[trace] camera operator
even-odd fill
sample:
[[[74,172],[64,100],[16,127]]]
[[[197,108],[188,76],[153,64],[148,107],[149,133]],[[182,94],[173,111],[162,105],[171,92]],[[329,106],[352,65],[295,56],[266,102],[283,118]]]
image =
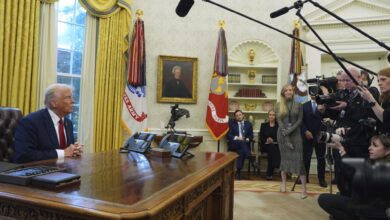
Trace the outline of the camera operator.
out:
[[[363,207],[360,203],[359,198],[365,196],[361,191],[357,190],[353,180],[355,173],[355,169],[342,162],[342,167],[343,175],[340,176],[338,186],[340,193],[339,195],[331,194],[321,194],[318,199],[318,202],[321,208],[331,215],[330,219],[341,220],[358,219],[364,216],[364,219],[387,219],[386,216],[385,211],[389,204],[388,198],[386,198],[386,192],[376,192],[382,194],[386,201],[377,198],[372,201],[363,201],[366,203]],[[366,161],[366,163],[383,161],[381,162],[390,162],[390,138],[383,135],[379,135],[371,137],[371,144],[369,148],[369,156],[370,160]],[[349,152],[341,143],[336,141],[336,142],[328,144],[333,148],[338,150],[343,158],[349,157]],[[374,186],[379,184],[377,179],[372,178],[371,185],[365,186],[369,189],[368,194],[372,191],[379,190]],[[368,173],[363,173],[368,176]]]
[[[345,81],[345,89],[348,90],[348,95],[345,100],[337,101],[335,106],[327,106],[325,115],[329,115],[333,119],[338,121],[338,127],[343,127],[337,130],[346,135],[344,145],[347,149],[351,157],[360,157],[367,158],[368,154],[369,138],[374,134],[374,130],[373,126],[367,126],[366,119],[376,117],[367,102],[360,97],[358,87],[344,71],[341,78]],[[359,83],[361,83],[361,75],[359,70],[353,67],[348,67],[348,70],[353,78]],[[344,129],[342,128],[348,128],[349,130]]]
[[[369,90],[363,87],[358,87],[360,95],[363,99],[370,103],[370,105],[375,114],[376,117],[381,123],[377,126],[380,133],[389,134],[390,132],[390,67],[388,67],[379,71],[378,76],[378,84],[381,93],[380,102],[378,102],[375,98],[370,92]]]

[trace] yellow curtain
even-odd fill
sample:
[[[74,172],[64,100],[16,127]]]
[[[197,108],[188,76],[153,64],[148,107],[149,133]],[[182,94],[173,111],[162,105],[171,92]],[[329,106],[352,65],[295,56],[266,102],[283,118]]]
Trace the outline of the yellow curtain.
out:
[[[37,87],[38,51],[39,17],[40,0],[14,0],[10,1],[6,1],[0,1],[0,71],[0,106],[8,106],[20,108],[24,115],[36,110]]]
[[[131,18],[129,13],[125,10],[121,10],[108,18],[99,19],[99,28],[95,83],[94,106],[94,144],[95,142],[94,151],[96,152],[119,148],[122,144],[122,131],[120,125],[122,106],[122,99],[125,82],[125,75],[126,63],[125,54],[129,46],[127,39],[131,23]]]
[[[58,1],[59,0],[40,0],[41,2],[46,3],[54,3]]]
[[[100,18],[106,18],[111,16],[116,13],[120,10],[125,9],[130,15],[131,13],[131,0],[79,0],[80,4],[86,9],[89,14],[96,16]]]

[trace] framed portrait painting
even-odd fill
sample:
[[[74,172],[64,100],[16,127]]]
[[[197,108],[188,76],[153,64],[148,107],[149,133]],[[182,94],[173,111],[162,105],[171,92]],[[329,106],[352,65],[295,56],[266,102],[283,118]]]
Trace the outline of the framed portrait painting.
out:
[[[197,58],[169,56],[160,55],[158,59],[158,64],[157,97],[157,102],[174,103],[197,103],[197,78],[198,62]]]

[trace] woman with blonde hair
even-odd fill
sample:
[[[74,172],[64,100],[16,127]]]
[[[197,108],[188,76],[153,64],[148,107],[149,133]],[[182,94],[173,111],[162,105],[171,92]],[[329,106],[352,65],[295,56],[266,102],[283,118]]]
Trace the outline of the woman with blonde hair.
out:
[[[307,197],[306,184],[306,172],[303,160],[303,150],[300,129],[301,121],[302,123],[303,111],[302,104],[294,101],[294,89],[292,85],[284,85],[281,91],[281,95],[280,102],[276,106],[277,119],[279,127],[277,134],[277,140],[278,140],[281,158],[281,162],[280,166],[282,182],[280,189],[281,192],[286,192],[287,172],[298,174],[302,184],[302,189],[301,198],[304,199]]]

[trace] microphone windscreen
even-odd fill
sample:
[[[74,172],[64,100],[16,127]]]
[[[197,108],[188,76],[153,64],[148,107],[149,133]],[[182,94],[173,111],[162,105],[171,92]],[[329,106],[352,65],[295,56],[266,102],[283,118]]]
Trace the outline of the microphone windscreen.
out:
[[[275,18],[282,15],[286,13],[290,10],[288,7],[283,7],[285,8],[282,8],[278,10],[271,13],[270,16],[271,18]]]
[[[181,17],[185,17],[186,16],[193,5],[194,4],[194,0],[180,0],[178,5],[176,9],[176,14]]]

